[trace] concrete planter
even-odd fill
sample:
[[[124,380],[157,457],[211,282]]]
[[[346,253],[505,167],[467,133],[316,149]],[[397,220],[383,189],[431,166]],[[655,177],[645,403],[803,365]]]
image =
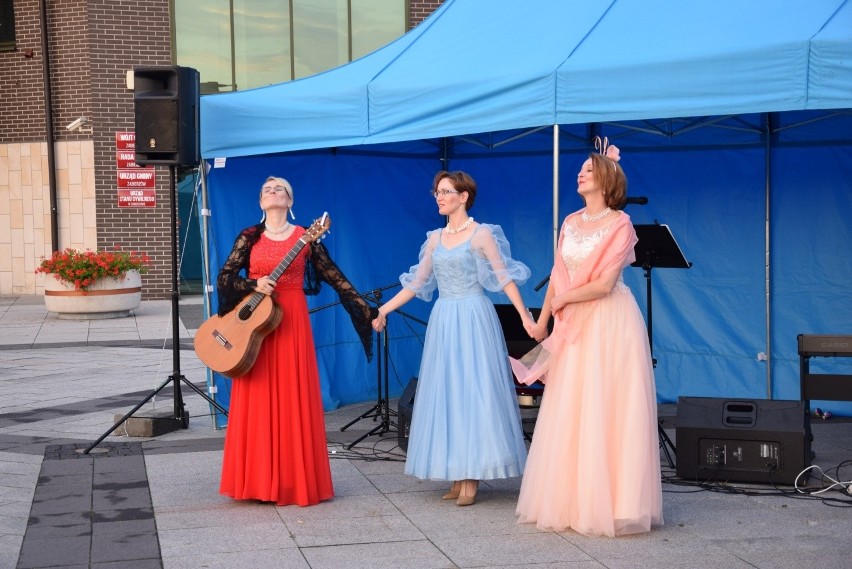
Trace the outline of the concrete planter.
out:
[[[44,297],[47,310],[56,313],[59,319],[102,319],[126,317],[130,315],[130,311],[138,307],[141,302],[141,274],[135,270],[129,270],[123,279],[111,277],[101,279],[84,291],[80,291],[50,275],[45,279],[45,288]]]

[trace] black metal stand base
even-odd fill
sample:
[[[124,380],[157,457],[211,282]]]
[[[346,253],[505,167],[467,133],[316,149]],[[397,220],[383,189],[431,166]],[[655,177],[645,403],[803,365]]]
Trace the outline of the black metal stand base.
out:
[[[104,433],[93,443],[83,451],[83,454],[87,454],[99,444],[149,401],[171,382],[176,382],[175,376],[169,376],[169,378],[162,383],[151,393],[141,401],[130,411],[114,423],[112,427]],[[171,430],[184,429],[188,428],[189,417],[182,400],[178,404],[180,408],[180,414],[169,418],[176,423]],[[180,376],[179,380],[187,381],[185,377]],[[196,386],[192,385],[193,389]]]
[[[181,394],[180,387],[180,380],[203,397],[220,412],[227,416],[227,411],[219,404],[210,398],[206,393],[190,382],[183,375],[177,376],[172,375],[141,401],[130,411],[113,424],[111,428],[104,433],[94,442],[82,452],[87,454],[104,440],[108,436],[121,426],[125,421],[139,410],[144,405],[154,397],[165,387],[170,383],[174,383],[175,387],[175,412],[171,419],[177,423],[177,426],[170,430],[184,429],[188,428],[189,422],[189,415],[185,408]]]
[[[380,419],[379,423],[372,429],[344,447],[348,451],[367,437],[377,435],[382,436],[392,432],[397,433],[397,424],[390,417],[397,417],[397,413],[390,408],[389,401],[389,389],[387,371],[389,356],[389,351],[387,331],[377,334],[377,345],[382,345],[382,354],[377,357],[377,400],[375,405],[370,409],[340,428],[342,432],[361,420],[372,418],[374,422]]]
[[[377,435],[382,436],[391,433],[396,433],[398,429],[398,425],[391,417],[398,417],[397,412],[390,409],[388,402],[382,400],[375,405],[370,409],[341,428],[340,430],[344,431],[351,426],[361,420],[372,418],[374,422],[381,418],[381,421],[372,429],[362,435],[352,442],[344,446],[345,449],[349,450],[356,445],[368,437]]]
[[[377,400],[375,406],[339,429],[343,431],[361,420],[372,418],[374,422],[380,420],[377,425],[348,445],[343,446],[348,450],[369,436],[377,435],[382,436],[389,433],[398,433],[399,425],[395,420],[398,416],[397,412],[391,409],[389,403],[389,338],[387,328],[382,332],[377,332],[377,345],[382,345],[382,353],[377,358]],[[394,283],[366,293],[362,297],[381,308],[382,302],[382,292],[387,289],[399,287],[400,283]],[[426,326],[426,322],[398,310],[396,312],[402,316],[420,323]]]

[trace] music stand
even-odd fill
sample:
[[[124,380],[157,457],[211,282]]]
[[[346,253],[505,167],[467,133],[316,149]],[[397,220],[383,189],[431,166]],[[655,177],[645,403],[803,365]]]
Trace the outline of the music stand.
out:
[[[668,225],[655,223],[644,225],[634,225],[638,241],[634,248],[636,260],[631,266],[643,268],[646,281],[646,297],[647,315],[646,322],[652,365],[656,367],[656,360],[653,356],[652,323],[652,287],[651,272],[653,268],[690,268],[693,264],[686,260]],[[658,431],[660,443],[670,468],[675,467],[669,449],[675,453],[675,447],[658,420]]]

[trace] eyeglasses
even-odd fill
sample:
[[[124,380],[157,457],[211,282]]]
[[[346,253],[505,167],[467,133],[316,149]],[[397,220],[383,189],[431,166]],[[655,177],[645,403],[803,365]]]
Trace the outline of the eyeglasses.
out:
[[[267,194],[287,192],[289,194],[284,186],[274,186],[270,187],[266,187],[262,188],[262,194]]]
[[[444,189],[442,190],[436,190],[431,192],[434,198],[443,197],[445,197],[451,194],[459,194],[460,192],[456,190],[448,190]]]

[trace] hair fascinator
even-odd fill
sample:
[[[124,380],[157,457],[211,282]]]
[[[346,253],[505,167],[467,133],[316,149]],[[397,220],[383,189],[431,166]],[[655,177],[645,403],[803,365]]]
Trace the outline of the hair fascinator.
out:
[[[620,162],[620,151],[618,147],[614,145],[610,145],[607,137],[602,138],[599,136],[595,136],[594,141],[594,145],[598,153],[608,158],[614,162]]]

